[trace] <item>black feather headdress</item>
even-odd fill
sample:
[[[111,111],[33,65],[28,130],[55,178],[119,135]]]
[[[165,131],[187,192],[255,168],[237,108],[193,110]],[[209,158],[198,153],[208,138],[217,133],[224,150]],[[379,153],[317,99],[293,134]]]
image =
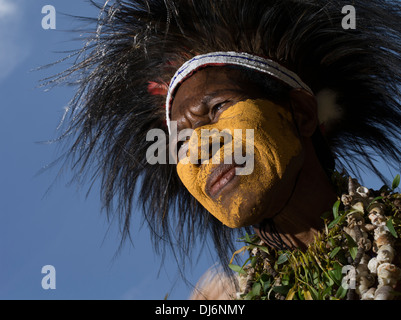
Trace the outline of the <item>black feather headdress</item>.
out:
[[[77,84],[78,91],[69,108],[64,136],[72,140],[67,155],[79,177],[84,172],[90,172],[92,180],[100,179],[102,199],[108,212],[120,218],[124,240],[129,235],[131,216],[136,204],[140,205],[145,220],[154,234],[155,247],[177,243],[183,258],[197,240],[204,241],[209,234],[212,238],[220,258],[225,261],[233,248],[232,239],[237,231],[224,226],[207,212],[189,193],[178,178],[174,164],[150,165],[146,160],[146,151],[153,141],[146,141],[146,133],[153,128],[167,129],[165,123],[164,96],[149,92],[149,83],[166,85],[179,67],[186,61],[196,55],[217,51],[238,51],[266,57],[277,62],[296,73],[315,93],[319,106],[319,115],[326,128],[325,138],[332,153],[336,159],[336,167],[358,175],[359,171],[367,168],[382,176],[374,165],[375,154],[381,156],[387,163],[398,165],[400,159],[397,143],[401,129],[401,107],[399,99],[399,86],[401,79],[401,7],[398,1],[366,0],[353,2],[356,11],[356,28],[344,30],[342,8],[351,3],[343,0],[116,0],[98,6],[101,11],[95,27],[84,48],[76,53],[77,62],[55,80]]]

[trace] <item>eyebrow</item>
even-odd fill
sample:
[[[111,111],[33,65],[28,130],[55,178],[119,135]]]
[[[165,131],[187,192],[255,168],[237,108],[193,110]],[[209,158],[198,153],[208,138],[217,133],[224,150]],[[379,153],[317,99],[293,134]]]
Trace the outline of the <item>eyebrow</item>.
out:
[[[244,91],[240,89],[236,89],[232,88],[234,89],[222,89],[210,92],[203,96],[203,97],[201,100],[201,104],[207,105],[211,102],[210,101],[222,94],[229,93],[233,93],[242,94],[245,92]],[[192,97],[188,97],[188,98],[184,100],[181,104],[187,105],[188,103],[188,101],[190,101]],[[178,128],[178,133],[183,129]]]
[[[223,89],[215,91],[208,93],[202,98],[201,103],[204,104],[209,104],[211,100],[217,97],[222,94],[230,92],[231,93],[243,93],[243,91],[238,89]]]

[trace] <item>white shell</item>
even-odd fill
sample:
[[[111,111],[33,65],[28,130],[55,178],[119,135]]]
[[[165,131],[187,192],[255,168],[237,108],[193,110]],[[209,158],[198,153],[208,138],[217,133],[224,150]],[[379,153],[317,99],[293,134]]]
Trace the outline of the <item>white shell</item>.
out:
[[[367,235],[366,238],[363,232],[363,238],[360,238],[358,242],[357,241],[358,247],[363,247],[365,251],[367,251],[371,249],[372,245],[371,241],[369,240],[371,239],[367,239]]]
[[[365,187],[361,186],[356,189],[356,193],[365,198],[367,198],[368,197],[369,189]]]
[[[385,205],[383,203],[377,202],[373,202],[375,203],[370,204],[369,209],[369,213],[378,214],[382,214],[384,213]]]
[[[401,273],[401,269],[398,268],[398,267],[393,264],[389,263],[383,263],[378,266],[377,271],[378,278],[380,286],[384,286],[388,285],[392,286],[397,284],[397,281],[400,277]]]
[[[375,288],[371,288],[368,290],[364,293],[363,293],[361,301],[362,300],[374,300],[375,296],[375,292],[376,290]]]
[[[371,222],[374,226],[383,226],[386,224],[386,220],[387,220],[381,213],[378,207],[374,209],[372,209],[369,214],[369,218]]]
[[[375,293],[375,299],[373,300],[392,300],[393,296],[392,292],[393,290],[393,288],[389,286],[385,285],[378,288]]]
[[[356,190],[360,185],[356,179],[351,179],[353,178],[349,177],[348,182],[348,192],[352,197],[355,194]]]
[[[368,274],[365,275],[367,276],[360,276],[358,280],[359,285],[358,286],[356,290],[356,291],[359,295],[363,295],[375,282],[375,281],[374,277]]]
[[[354,204],[352,206],[353,209],[363,213],[364,211],[364,206],[363,202],[359,201]]]
[[[373,274],[376,274],[377,273],[377,269],[379,265],[379,262],[378,262],[376,257],[373,258],[369,261],[368,266],[369,271]]]
[[[345,206],[350,206],[352,202],[353,198],[351,195],[344,194],[341,196],[341,200]]]
[[[377,226],[377,227],[374,231],[374,239],[376,240],[381,236],[387,234],[388,230],[387,226],[383,225],[379,225],[381,226]]]
[[[345,227],[342,229],[355,241],[357,241],[356,237],[356,233],[354,229],[353,228]]]
[[[380,263],[390,263],[393,261],[394,255],[395,254],[394,249],[390,246],[392,245],[384,245],[379,248],[377,256],[377,261]]]

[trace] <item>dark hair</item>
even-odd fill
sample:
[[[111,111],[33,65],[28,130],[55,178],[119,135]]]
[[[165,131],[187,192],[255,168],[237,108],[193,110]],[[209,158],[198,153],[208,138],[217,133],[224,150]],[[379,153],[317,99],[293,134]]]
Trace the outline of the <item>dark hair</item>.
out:
[[[372,151],[389,163],[399,164],[400,155],[396,145],[401,129],[399,87],[401,76],[401,8],[398,1],[367,0],[356,6],[356,30],[345,30],[340,26],[343,18],[342,7],[350,3],[346,0],[138,0],[114,0],[98,6],[101,11],[98,19],[86,19],[96,24],[84,48],[71,56],[77,59],[74,65],[52,81],[78,85],[77,92],[68,111],[62,140],[70,139],[71,143],[65,155],[75,170],[77,179],[100,180],[103,204],[109,215],[116,215],[122,227],[122,240],[128,239],[133,210],[139,204],[144,219],[152,231],[155,248],[162,249],[167,245],[176,249],[177,258],[184,262],[195,241],[207,241],[207,235],[211,236],[219,257],[225,267],[233,249],[233,241],[242,230],[233,230],[224,226],[211,215],[190,195],[177,176],[175,165],[152,166],[145,160],[146,151],[153,142],[146,141],[146,133],[153,128],[165,129],[164,97],[149,94],[148,85],[151,80],[166,85],[180,65],[193,56],[215,51],[239,51],[267,57],[280,63],[297,74],[316,93],[328,88],[337,94],[335,103],[341,108],[342,117],[328,124],[325,138],[332,153],[336,155],[336,167],[357,174],[360,169],[367,168],[383,177],[373,164]]]
[[[244,67],[229,66],[227,67],[241,72],[241,80],[252,84],[256,86],[259,86],[264,93],[264,98],[265,98],[278,104],[290,104],[290,98],[289,93],[293,89],[284,83],[263,73],[248,69]],[[328,142],[323,135],[319,127],[317,127],[311,138],[318,159],[322,167],[330,179],[332,174],[335,169],[335,163],[334,156],[331,150]]]

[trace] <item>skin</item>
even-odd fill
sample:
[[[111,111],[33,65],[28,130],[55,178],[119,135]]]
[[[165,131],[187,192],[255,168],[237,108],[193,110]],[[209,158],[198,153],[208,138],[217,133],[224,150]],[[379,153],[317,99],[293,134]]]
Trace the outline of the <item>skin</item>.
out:
[[[251,188],[248,180],[236,177],[220,190],[218,198],[210,197],[211,201],[220,201],[220,206],[227,207],[235,200],[242,181],[246,187],[241,189],[241,196],[247,200],[242,204],[233,227],[239,227],[249,225],[254,225],[256,233],[260,231],[258,225],[264,218],[272,218],[283,238],[290,246],[303,248],[313,240],[314,236],[323,226],[320,216],[331,207],[336,199],[336,195],[316,155],[311,138],[318,125],[316,101],[313,96],[301,89],[293,89],[290,94],[289,102],[281,104],[277,107],[291,113],[293,117],[292,122],[287,125],[288,130],[293,130],[293,141],[288,141],[292,145],[300,145],[300,150],[293,155],[290,162],[285,165],[285,171],[279,178],[271,179],[271,186],[265,187]],[[177,122],[178,132],[185,129],[195,129],[219,123],[220,117],[226,110],[240,102],[250,99],[267,99],[261,88],[252,84],[244,82],[239,75],[240,71],[221,67],[210,67],[197,72],[184,82],[177,91],[172,105],[171,120]],[[255,168],[264,166],[263,159],[255,158]],[[268,118],[265,126],[269,127]]]
[[[188,143],[189,152],[195,151],[194,160],[205,158],[209,160],[207,164],[204,160],[200,166],[197,161],[190,162],[181,160],[177,167],[179,177],[190,192],[208,211],[224,224],[232,228],[242,227],[258,223],[267,211],[275,212],[269,207],[274,204],[276,198],[289,191],[284,187],[288,182],[289,175],[287,169],[295,167],[288,164],[296,163],[301,156],[301,146],[291,112],[281,106],[264,99],[249,99],[237,103],[224,110],[216,123],[196,128]],[[225,144],[220,141],[220,154],[217,153],[202,156],[202,139],[197,138],[206,130],[214,129],[218,132],[233,132],[240,129],[243,135],[234,137],[234,151],[230,138],[229,143]],[[240,168],[241,159],[235,160],[235,154],[243,154],[245,149],[248,153],[248,164]],[[244,132],[248,129],[253,129],[253,135],[247,137]],[[206,150],[210,148],[210,139],[204,145]],[[228,161],[224,161],[224,154],[227,150]],[[246,174],[236,173],[237,168]]]

